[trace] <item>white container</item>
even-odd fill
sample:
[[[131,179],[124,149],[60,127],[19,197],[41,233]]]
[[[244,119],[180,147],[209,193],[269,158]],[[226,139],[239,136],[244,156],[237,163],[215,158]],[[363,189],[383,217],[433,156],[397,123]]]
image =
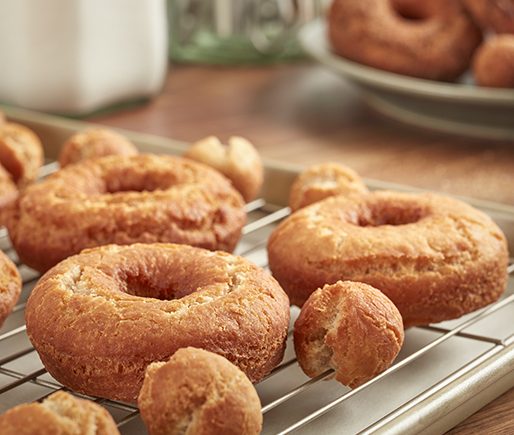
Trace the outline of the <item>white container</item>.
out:
[[[167,67],[167,32],[165,0],[0,0],[0,101],[31,109],[72,114],[85,113],[117,103],[151,96],[157,93],[162,87]]]

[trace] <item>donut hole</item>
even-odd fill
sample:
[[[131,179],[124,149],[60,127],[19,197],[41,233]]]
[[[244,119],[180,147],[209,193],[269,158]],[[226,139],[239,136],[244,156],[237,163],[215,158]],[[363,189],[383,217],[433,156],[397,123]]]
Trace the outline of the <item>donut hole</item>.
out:
[[[178,282],[156,282],[147,276],[127,276],[125,279],[126,286],[124,292],[131,295],[140,297],[157,299],[162,300],[174,300],[179,299],[193,292],[196,289],[190,289],[184,286],[180,286]]]
[[[366,209],[358,215],[357,221],[357,225],[363,227],[375,227],[388,225],[391,226],[399,226],[417,223],[428,214],[427,210],[415,204],[398,204],[379,203],[375,204],[372,204]]]
[[[430,16],[430,14],[426,7],[419,2],[410,0],[394,0],[390,3],[395,13],[401,18],[408,21],[422,21],[428,19]]]
[[[224,282],[228,279],[223,270],[225,265],[217,261],[213,261],[209,266],[201,265],[202,260],[205,264],[205,258],[196,258],[192,260],[188,260],[186,265],[182,259],[176,257],[164,259],[154,257],[142,251],[140,257],[136,259],[127,267],[121,266],[117,273],[118,288],[123,292],[138,297],[165,300],[173,300],[180,299],[202,289],[206,289],[215,282]]]

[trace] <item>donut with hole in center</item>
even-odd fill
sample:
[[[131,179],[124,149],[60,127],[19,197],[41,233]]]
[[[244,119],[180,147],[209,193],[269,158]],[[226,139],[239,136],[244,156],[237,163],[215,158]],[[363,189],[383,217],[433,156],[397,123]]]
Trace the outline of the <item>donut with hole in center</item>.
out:
[[[400,74],[428,79],[451,81],[459,77],[469,67],[473,53],[481,41],[482,35],[480,30],[467,14],[459,0],[433,0],[429,1],[407,0],[334,0],[328,18],[328,33],[330,42],[335,53],[350,60],[376,68]]]
[[[458,200],[435,194],[412,194],[382,191],[351,197],[338,196],[329,198],[298,211],[281,223],[273,232],[268,243],[269,266],[274,276],[288,294],[292,303],[301,306],[315,289],[343,280],[357,281],[369,284],[385,293],[399,309],[406,327],[431,323],[455,318],[484,306],[498,299],[506,287],[508,256],[506,239],[501,230],[487,215]]]
[[[122,156],[116,155],[81,162],[62,169],[40,183],[30,186],[21,194],[6,221],[12,243],[22,261],[29,266],[39,271],[45,271],[67,257],[78,253],[83,249],[113,243],[120,244],[165,242],[170,243],[182,243],[214,250],[233,250],[239,238],[246,219],[243,199],[226,178],[216,171],[202,164],[178,157],[149,155]]]
[[[46,273],[31,293],[25,312],[28,335],[49,373],[65,386],[86,394],[119,400],[134,401],[139,393],[147,366],[152,362],[167,361],[178,349],[189,346],[205,349],[223,356],[236,365],[254,382],[259,381],[282,360],[290,316],[288,298],[279,285],[268,273],[244,259],[220,251],[214,252],[184,245],[164,244],[135,244],[128,246],[110,245],[87,250],[62,262]]]

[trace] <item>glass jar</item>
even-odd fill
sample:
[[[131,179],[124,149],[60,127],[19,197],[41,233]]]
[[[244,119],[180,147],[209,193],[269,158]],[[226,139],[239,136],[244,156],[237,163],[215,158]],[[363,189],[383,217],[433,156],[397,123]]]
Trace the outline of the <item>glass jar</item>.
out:
[[[172,60],[187,62],[218,64],[251,63],[263,63],[301,57],[302,53],[296,38],[296,33],[300,26],[313,19],[322,15],[324,0],[169,0],[170,46]]]

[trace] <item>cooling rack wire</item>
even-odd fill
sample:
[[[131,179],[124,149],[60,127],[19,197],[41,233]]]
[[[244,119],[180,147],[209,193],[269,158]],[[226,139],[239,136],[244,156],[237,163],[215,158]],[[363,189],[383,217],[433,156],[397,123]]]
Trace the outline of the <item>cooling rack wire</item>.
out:
[[[27,297],[39,277],[36,273],[20,263],[14,251],[10,246],[5,229],[0,229],[0,245],[4,251],[19,267],[23,280],[23,289],[20,301],[0,332],[0,404],[2,413],[7,408],[26,401],[42,400],[57,390],[67,390],[47,373],[26,336],[26,327],[23,321],[23,313]],[[284,435],[302,428],[365,390],[420,358],[436,347],[456,336],[491,345],[483,352],[439,381],[368,426],[363,432],[370,432],[386,424],[399,414],[410,409],[429,395],[434,394],[454,380],[468,372],[490,357],[514,342],[514,335],[504,338],[466,332],[470,327],[514,302],[514,294],[510,294],[494,304],[474,313],[453,327],[433,325],[416,328],[436,333],[435,338],[397,362],[387,370],[363,385],[352,390],[342,387],[338,395],[318,408],[307,413],[292,423],[274,432]],[[262,267],[267,268],[266,253],[266,238],[275,225],[290,214],[289,208],[270,205],[263,199],[258,199],[247,204],[246,209],[249,215],[249,223],[244,227],[242,240],[235,254],[247,257]],[[299,383],[271,400],[263,401],[264,428],[266,433],[266,417],[273,410],[277,409],[295,397],[311,389],[314,385],[330,378],[334,372],[330,370],[312,379],[299,377]],[[138,409],[131,404],[86,396],[73,392],[76,396],[87,398],[105,406],[113,415],[122,433],[139,433],[125,428],[138,419]],[[282,363],[273,370],[261,383],[268,382],[296,364],[296,360],[290,346],[292,332],[291,327],[288,336],[288,351]],[[46,176],[57,169],[57,164],[53,162],[43,166],[42,175]],[[510,264],[509,271],[509,279],[514,272],[514,265]],[[35,389],[24,388],[29,385],[39,387]],[[299,313],[293,309],[293,319]],[[20,369],[29,366],[29,370]]]

